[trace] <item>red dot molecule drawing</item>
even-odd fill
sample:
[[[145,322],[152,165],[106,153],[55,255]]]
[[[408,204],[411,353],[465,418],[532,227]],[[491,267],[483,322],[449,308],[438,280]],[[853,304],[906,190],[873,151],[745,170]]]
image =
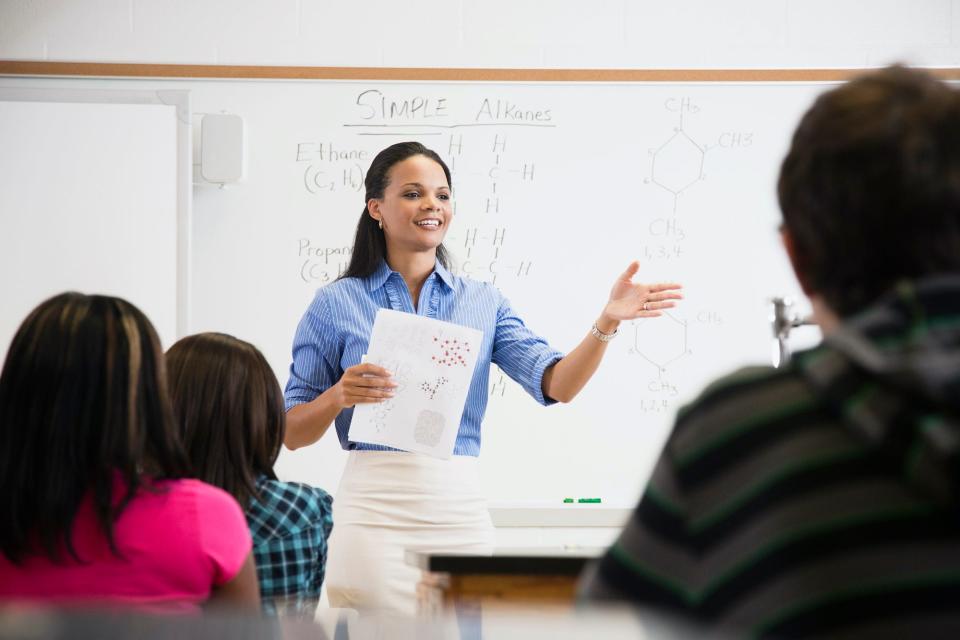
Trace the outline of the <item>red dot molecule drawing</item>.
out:
[[[451,367],[456,366],[461,366],[466,367],[467,363],[464,358],[464,354],[469,353],[470,349],[466,342],[461,342],[456,339],[442,339],[436,336],[433,338],[435,345],[439,351],[439,355],[432,356],[431,359],[439,365]]]

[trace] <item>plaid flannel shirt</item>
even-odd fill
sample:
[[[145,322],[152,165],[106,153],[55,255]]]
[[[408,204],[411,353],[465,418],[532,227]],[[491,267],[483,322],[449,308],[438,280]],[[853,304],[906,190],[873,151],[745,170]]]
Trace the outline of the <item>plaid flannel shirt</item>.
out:
[[[318,601],[324,574],[327,552],[327,541],[332,529],[332,498],[325,490],[302,483],[283,482],[262,476],[258,479],[257,488],[262,500],[252,499],[245,513],[253,540],[253,547],[264,612],[275,615],[278,611],[311,614]]]

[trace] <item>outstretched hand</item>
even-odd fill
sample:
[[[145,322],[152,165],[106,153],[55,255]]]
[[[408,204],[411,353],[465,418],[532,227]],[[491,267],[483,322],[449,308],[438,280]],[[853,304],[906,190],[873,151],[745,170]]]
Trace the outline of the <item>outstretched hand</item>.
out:
[[[682,285],[675,283],[660,283],[652,284],[634,283],[633,278],[639,270],[639,262],[633,261],[617,279],[612,288],[608,302],[602,314],[612,320],[620,321],[661,316],[663,310],[671,308],[683,297],[681,293]]]

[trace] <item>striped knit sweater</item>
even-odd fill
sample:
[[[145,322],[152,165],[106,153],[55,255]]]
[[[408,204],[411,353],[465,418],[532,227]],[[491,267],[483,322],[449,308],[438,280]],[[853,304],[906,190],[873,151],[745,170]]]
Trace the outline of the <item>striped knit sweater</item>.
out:
[[[960,275],[902,285],[874,307],[848,321],[817,348],[797,355],[789,367],[745,369],[716,383],[682,411],[641,502],[618,540],[582,581],[587,598],[627,600],[643,606],[669,609],[715,630],[732,630],[736,637],[960,638],[960,516],[958,497],[960,434]]]

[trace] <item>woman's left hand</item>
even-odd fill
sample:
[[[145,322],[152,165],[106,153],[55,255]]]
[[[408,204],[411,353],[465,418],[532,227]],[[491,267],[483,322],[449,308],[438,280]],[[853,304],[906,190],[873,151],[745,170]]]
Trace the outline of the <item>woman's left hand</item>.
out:
[[[602,315],[613,321],[620,321],[661,316],[663,310],[671,308],[683,297],[680,292],[682,285],[675,283],[662,283],[650,284],[634,283],[633,278],[639,270],[639,262],[633,261],[624,273],[619,276],[611,290],[609,300]]]

